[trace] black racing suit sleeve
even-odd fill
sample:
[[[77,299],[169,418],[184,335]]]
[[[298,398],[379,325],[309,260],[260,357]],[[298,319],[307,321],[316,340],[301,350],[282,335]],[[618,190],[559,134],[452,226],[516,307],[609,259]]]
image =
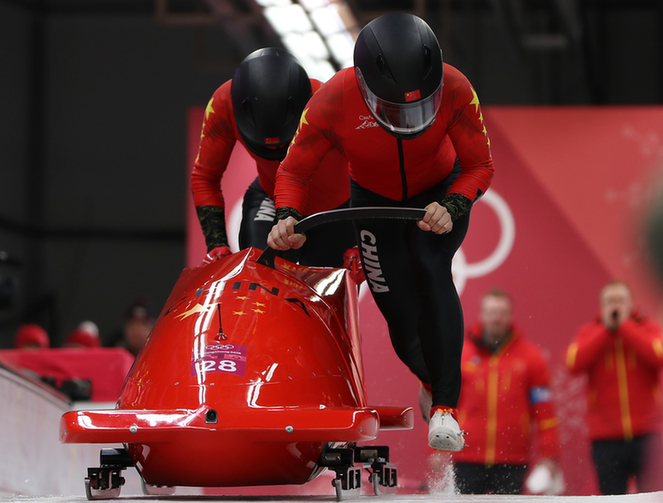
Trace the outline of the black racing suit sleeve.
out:
[[[206,243],[208,252],[217,247],[229,246],[226,229],[224,210],[216,206],[198,206],[196,209],[197,214]]]

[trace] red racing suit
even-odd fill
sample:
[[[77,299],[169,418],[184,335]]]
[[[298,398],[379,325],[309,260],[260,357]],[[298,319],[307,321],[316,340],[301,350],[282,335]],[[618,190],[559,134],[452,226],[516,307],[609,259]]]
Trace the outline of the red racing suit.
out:
[[[237,140],[245,146],[239,134],[234,117],[230,90],[232,85],[230,79],[217,89],[207,105],[198,154],[191,175],[191,186],[195,207],[216,206],[223,209],[225,205],[221,187],[221,179],[226,169],[233,149]],[[334,151],[320,160],[322,168],[311,180],[311,185],[315,191],[316,197],[302,202],[301,214],[306,215],[335,208],[346,202],[350,198],[349,185],[343,181],[348,179],[347,161],[340,152]],[[273,199],[276,173],[279,163],[259,157],[247,148],[247,150],[256,163],[260,185],[266,194]],[[311,78],[312,89],[314,93],[320,88],[320,82]]]
[[[461,173],[448,192],[461,194],[473,201],[487,189],[494,174],[488,139],[477,95],[465,76],[451,65],[444,64],[442,103],[435,121],[427,131],[417,138],[400,141],[380,127],[371,115],[362,98],[356,82],[354,68],[342,69],[312,97],[305,109],[288,153],[277,172],[276,207],[293,207],[301,213],[305,210],[308,191],[321,198],[323,194],[313,187],[314,176],[323,171],[322,160],[331,152],[342,153],[349,162],[350,177],[360,186],[385,197],[399,201],[415,196],[440,183],[451,173],[456,157],[459,161]]]
[[[634,310],[631,317],[619,326],[614,332],[610,332],[601,322],[600,317],[582,327],[566,351],[566,367],[574,374],[588,374],[588,401],[587,420],[589,428],[589,435],[592,440],[629,440],[640,435],[661,431],[661,392],[659,384],[659,375],[663,365],[663,339],[660,325]]]
[[[558,433],[558,422],[550,389],[550,376],[549,365],[536,345],[526,340],[515,326],[507,340],[493,353],[482,342],[482,326],[478,324],[467,331],[462,358],[462,390],[458,408],[460,428],[471,433],[463,450],[454,454],[454,461],[486,465],[503,464],[524,465],[530,463],[531,433],[531,424],[536,422],[541,458],[558,459],[559,452]]]
[[[318,196],[311,182],[322,169],[321,162],[330,152],[340,152],[348,159],[351,182],[351,206],[410,206],[423,208],[434,201],[440,202],[449,194],[460,194],[472,202],[489,188],[493,173],[490,143],[485,128],[477,94],[463,74],[445,63],[441,104],[434,123],[418,137],[410,139],[397,138],[378,125],[364,103],[356,81],[354,68],[341,70],[315,93],[305,108],[287,155],[279,167],[275,192],[277,210],[291,207],[301,213],[310,194]],[[353,222],[362,262],[373,297],[388,325],[392,344],[398,356],[421,381],[431,385],[434,406],[456,407],[461,387],[460,365],[463,340],[463,320],[462,309],[452,277],[451,262],[467,231],[471,204],[464,213],[458,212],[453,229],[443,236],[423,231],[412,222],[389,222],[365,219]]]

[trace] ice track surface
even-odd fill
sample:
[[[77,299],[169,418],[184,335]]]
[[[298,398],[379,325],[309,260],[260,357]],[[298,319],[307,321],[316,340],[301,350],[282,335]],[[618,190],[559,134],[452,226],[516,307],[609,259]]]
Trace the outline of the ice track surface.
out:
[[[429,501],[436,501],[454,503],[523,503],[527,502],[544,503],[663,503],[663,492],[617,496],[556,496],[464,495],[444,494],[398,495],[366,496],[349,497],[342,501],[366,503],[385,501],[396,503],[415,503]],[[232,503],[258,503],[272,501],[280,503],[335,502],[336,498],[332,495],[326,496],[317,495],[313,496],[256,496],[250,497],[234,496],[131,496],[121,496],[116,500],[103,500],[107,501],[117,501],[121,503],[143,503],[151,501],[176,502],[203,502],[214,501]],[[0,503],[18,502],[25,503],[63,503],[88,502],[84,496],[26,496],[0,495]]]

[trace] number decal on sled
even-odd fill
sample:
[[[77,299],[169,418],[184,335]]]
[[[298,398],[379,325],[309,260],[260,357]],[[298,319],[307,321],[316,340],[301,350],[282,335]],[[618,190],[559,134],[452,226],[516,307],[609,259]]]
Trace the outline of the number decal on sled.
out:
[[[191,376],[201,373],[213,373],[218,372],[234,374],[240,376],[245,376],[247,350],[246,346],[230,344],[222,344],[220,345],[208,345],[205,347],[204,354],[198,357],[194,356],[192,363]]]

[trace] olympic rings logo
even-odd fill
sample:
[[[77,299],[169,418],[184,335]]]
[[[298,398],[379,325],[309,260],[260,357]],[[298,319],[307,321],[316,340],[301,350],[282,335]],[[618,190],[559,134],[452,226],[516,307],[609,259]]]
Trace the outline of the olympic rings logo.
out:
[[[235,348],[235,344],[218,344],[216,345],[210,345],[206,346],[207,351],[208,350],[215,350],[226,351],[231,350]]]
[[[491,189],[484,194],[476,204],[484,203],[488,205],[497,216],[500,227],[500,238],[495,248],[487,258],[475,263],[468,263],[462,247],[455,254],[452,266],[452,271],[457,290],[460,296],[469,279],[487,275],[499,268],[509,255],[513,247],[515,239],[515,221],[512,213],[507,203],[496,191]]]

